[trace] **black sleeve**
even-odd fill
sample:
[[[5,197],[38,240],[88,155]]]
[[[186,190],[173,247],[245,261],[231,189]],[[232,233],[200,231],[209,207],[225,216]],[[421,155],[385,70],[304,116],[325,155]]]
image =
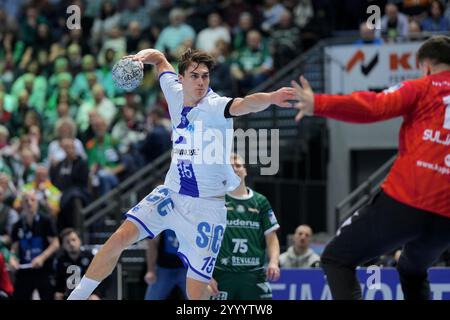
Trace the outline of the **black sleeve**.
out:
[[[86,160],[80,158],[77,163],[76,170],[72,170],[73,179],[76,183],[76,187],[87,188],[88,186],[89,168]]]
[[[20,220],[14,224],[12,229],[11,236],[11,242],[13,243],[19,241],[18,232],[18,231]]]
[[[49,174],[50,180],[58,189],[59,187],[59,185],[57,179],[59,170],[57,170],[59,166],[59,163],[55,165],[51,165],[49,170]]]
[[[62,256],[59,256],[56,263],[56,276],[55,274],[56,282],[56,292],[65,293],[66,291],[67,286],[66,281],[66,276],[67,274],[62,261]]]
[[[45,236],[48,237],[57,237],[57,234],[56,225],[53,217],[45,217],[46,222],[45,229]],[[43,218],[42,215],[41,218]]]
[[[234,98],[230,100],[226,105],[224,111],[224,117],[227,118],[231,118],[236,117],[230,114],[230,108],[234,100]]]

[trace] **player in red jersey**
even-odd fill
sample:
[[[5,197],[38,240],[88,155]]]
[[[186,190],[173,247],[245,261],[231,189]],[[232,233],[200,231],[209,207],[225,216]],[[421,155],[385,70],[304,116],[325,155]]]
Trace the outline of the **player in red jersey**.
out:
[[[296,121],[307,115],[316,115],[349,122],[364,123],[379,121],[401,116],[404,120],[399,135],[399,149],[398,156],[379,193],[374,196],[368,205],[358,211],[341,226],[336,236],[327,246],[321,258],[322,263],[334,299],[362,299],[361,289],[355,274],[355,267],[382,254],[403,246],[402,253],[397,266],[405,299],[430,299],[430,292],[427,270],[450,244],[450,38],[446,36],[435,36],[423,43],[418,52],[418,57],[423,77],[416,80],[406,81],[381,93],[365,92],[357,92],[347,95],[336,95],[314,94],[307,80],[301,77],[302,87],[295,82],[291,83],[297,91],[299,102],[295,105],[299,110]]]

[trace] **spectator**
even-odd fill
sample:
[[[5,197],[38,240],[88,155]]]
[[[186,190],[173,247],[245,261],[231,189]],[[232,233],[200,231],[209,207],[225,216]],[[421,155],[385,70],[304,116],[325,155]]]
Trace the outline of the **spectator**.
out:
[[[26,46],[32,46],[36,44],[36,40],[38,31],[38,25],[41,23],[46,21],[45,19],[34,6],[29,5],[25,10],[25,19],[21,21],[20,25],[21,33],[22,40]]]
[[[318,267],[320,263],[320,257],[309,247],[311,239],[313,233],[311,227],[307,225],[301,225],[296,228],[295,233],[293,239],[293,245],[290,246],[287,251],[280,255],[280,266],[283,268],[305,268]]]
[[[81,208],[87,204],[90,199],[88,191],[89,168],[86,160],[78,152],[76,146],[76,140],[72,138],[67,137],[60,140],[60,146],[64,152],[64,158],[50,167],[50,177],[52,182],[62,193],[60,204],[61,210],[57,220],[58,229],[61,230],[68,227],[81,228]]]
[[[224,2],[222,12],[225,22],[229,25],[232,30],[239,24],[240,18],[244,12],[249,12],[253,10],[256,11],[254,6],[253,6],[248,2],[244,0],[228,0]]]
[[[127,9],[121,13],[120,20],[120,26],[122,29],[126,29],[132,21],[137,21],[143,30],[148,29],[150,25],[150,21],[149,16],[145,8],[140,5],[140,0],[129,0],[125,3],[127,3]]]
[[[67,54],[69,65],[69,70],[73,77],[77,76],[82,69],[82,58],[81,47],[77,44],[72,44],[67,47]]]
[[[130,54],[134,54],[138,52],[138,46],[140,41],[142,37],[142,30],[141,26],[138,21],[132,20],[128,26],[126,38],[126,52]]]
[[[0,8],[0,33],[4,34],[2,33],[9,31],[17,31],[17,24],[14,18],[6,12],[3,6],[1,7]]]
[[[12,114],[10,126],[10,129],[15,129],[13,130],[19,131],[20,128],[24,121],[25,115],[31,108],[29,105],[29,95],[28,91],[24,89],[20,93],[18,97],[14,96],[14,98],[18,100],[17,106],[18,107],[13,110]]]
[[[91,182],[95,188],[98,186],[100,195],[103,195],[110,191],[119,184],[119,175],[125,171],[125,165],[121,163],[120,154],[118,150],[119,146],[118,142],[114,140],[108,132],[108,126],[106,120],[100,116],[94,119],[93,130],[95,134],[95,137],[86,143],[86,148],[91,177]]]
[[[409,22],[409,39],[412,41],[421,41],[425,39],[426,37],[427,36],[422,33],[422,30],[421,25],[417,20],[413,19]]]
[[[159,36],[155,46],[156,49],[166,53],[170,57],[174,55],[179,47],[187,40],[194,40],[195,36],[195,32],[192,27],[184,23],[185,19],[185,15],[183,9],[175,8],[171,10],[169,15],[170,25],[164,28]]]
[[[85,55],[82,59],[82,67],[83,71],[77,74],[70,89],[71,91],[71,95],[76,98],[86,101],[93,99],[91,91],[92,86],[89,85],[88,77],[90,73],[96,73],[96,63],[95,59],[93,55]]]
[[[311,0],[299,0],[297,5],[295,6],[293,11],[295,24],[301,28],[302,29],[311,21],[314,16],[314,8]]]
[[[9,131],[7,127],[3,125],[0,125],[0,155],[3,156],[11,156],[11,152],[12,152],[9,139],[9,135],[10,135]]]
[[[422,28],[424,31],[435,32],[445,32],[449,31],[449,22],[444,15],[444,6],[441,1],[434,0],[431,4],[429,10],[429,15],[422,23]]]
[[[50,93],[54,90],[59,87],[59,76],[60,74],[64,74],[69,72],[69,63],[67,58],[65,57],[58,57],[54,62],[53,68],[54,70],[53,74],[49,77],[48,85],[49,93]]]
[[[47,167],[41,164],[36,166],[36,169],[34,181],[26,184],[21,188],[21,193],[33,190],[36,196],[39,203],[39,208],[41,213],[55,220],[60,211],[60,207],[61,191],[57,187],[53,185],[49,178],[49,171]],[[20,211],[23,205],[23,199],[20,193],[14,202],[14,208],[19,211]]]
[[[359,28],[360,37],[356,42],[355,40],[355,44],[360,45],[365,45],[372,44],[379,45],[383,44],[383,40],[380,38],[376,36],[375,29],[370,29],[368,26],[366,22],[364,22],[360,24],[360,30]]]
[[[165,152],[171,149],[171,137],[170,133],[165,125],[165,118],[163,110],[157,108],[150,111],[149,116],[151,127],[151,129],[143,141],[140,143],[139,150],[144,160],[144,163],[150,163]]]
[[[35,176],[36,164],[36,158],[32,151],[26,147],[22,149],[16,149],[20,155],[19,162],[14,163],[14,168],[15,184],[19,190],[25,185],[33,181]],[[26,135],[23,139],[29,139]]]
[[[109,128],[117,112],[116,107],[114,104],[105,94],[104,88],[99,84],[95,84],[92,88],[93,100],[88,100],[83,103],[78,110],[76,120],[78,125],[81,130],[85,130],[88,126],[89,118],[89,112],[95,109],[98,113],[106,122]]]
[[[25,89],[29,95],[28,99],[26,102],[29,106],[39,112],[43,112],[45,104],[46,99],[47,85],[47,80],[44,75],[35,74],[28,72],[18,78],[13,84],[11,91],[12,96],[20,99],[20,96]]]
[[[280,22],[270,31],[270,44],[272,52],[273,52],[275,68],[280,69],[285,66],[296,57],[301,50],[301,36],[299,27],[294,24],[292,20],[292,14],[288,11],[285,10],[280,17]]]
[[[83,276],[94,256],[92,252],[83,248],[80,236],[75,229],[70,228],[66,228],[60,232],[60,238],[62,246],[62,251],[56,260],[56,285],[54,297],[55,300],[66,300],[72,290],[76,285],[76,279]],[[102,290],[104,286],[96,289],[93,294],[89,298],[89,300],[99,300],[104,294]],[[78,277],[73,277],[74,274]]]
[[[66,154],[62,145],[62,140],[66,138],[74,139],[75,146],[76,150],[76,154],[82,157],[82,158],[86,158],[86,154],[82,142],[76,138],[76,128],[75,124],[71,118],[66,117],[58,120],[55,127],[55,135],[57,139],[51,142],[48,149],[48,162],[50,165],[54,165],[59,162],[66,158]]]
[[[53,300],[53,290],[51,282],[51,277],[53,254],[59,249],[59,242],[57,237],[55,228],[51,219],[42,215],[38,211],[39,206],[36,191],[30,190],[23,193],[23,204],[21,213],[23,217],[14,225],[12,235],[12,252],[19,257],[19,261],[12,255],[10,259],[10,264],[13,269],[17,271],[15,275],[15,287],[14,298],[18,300],[30,300],[33,292],[37,288],[41,300]]]
[[[95,18],[91,31],[92,41],[97,51],[100,47],[100,45],[106,38],[105,34],[110,30],[115,27],[119,26],[120,19],[120,15],[117,11],[117,9],[114,1],[108,0],[102,2],[101,6],[100,15]]]
[[[229,52],[230,48],[230,44],[225,42],[224,40],[219,40],[216,44],[215,49],[210,53],[214,58],[216,62],[214,69],[214,71],[210,76],[210,86],[219,94],[226,96],[232,96],[236,88],[231,75],[231,69],[230,65],[231,59]]]
[[[197,49],[203,50],[211,54],[211,52],[216,48],[218,40],[222,40],[227,43],[230,43],[231,39],[230,34],[227,28],[222,24],[222,20],[221,16],[217,13],[211,13],[208,17],[208,27],[199,32],[197,37],[196,44]]]
[[[16,197],[17,192],[16,188],[9,175],[3,172],[0,172],[0,189],[1,187],[3,191],[4,189],[3,198],[3,203],[9,205],[7,206],[12,206],[13,203]]]
[[[392,41],[399,37],[403,38],[408,36],[408,20],[407,16],[399,12],[397,5],[393,3],[388,3],[385,8],[385,14],[381,20],[381,30],[378,30],[377,37],[382,36]]]
[[[99,55],[101,57],[105,55],[105,51],[111,49],[115,52],[116,56],[117,56],[121,57],[125,55],[127,47],[126,37],[124,35],[123,31],[120,27],[116,26],[117,27],[112,27],[107,34],[107,38],[103,42],[103,44],[100,50]]]
[[[153,37],[157,38],[161,30],[170,23],[169,16],[170,12],[173,8],[173,4],[174,0],[160,0],[160,5],[155,8],[151,9],[150,13],[150,17],[152,32]]]
[[[0,186],[0,254],[3,254],[3,256],[8,263],[9,259],[9,251],[11,244],[11,237],[13,226],[19,219],[19,214],[6,203],[4,202],[6,194],[6,189],[2,186]]]
[[[234,62],[231,67],[233,77],[238,80],[240,89],[244,94],[259,85],[267,79],[268,79],[270,73],[273,69],[273,60],[268,49],[264,43],[260,31],[253,30],[247,33],[247,37],[246,46],[240,50],[238,52]]]
[[[254,29],[254,19],[252,15],[248,12],[244,12],[240,15],[238,24],[233,30],[233,49],[237,51],[240,50],[245,47],[246,43],[247,34],[250,30]]]
[[[146,136],[144,119],[141,113],[137,109],[138,106],[134,103],[126,103],[121,107],[120,118],[115,124],[112,129],[111,136],[117,141],[121,141],[120,148],[120,152],[123,154],[129,152],[131,148],[139,142],[143,140]]]
[[[283,13],[285,10],[284,6],[280,3],[279,4],[279,0],[264,0],[263,19],[264,19],[261,25],[262,29],[266,32],[268,32],[276,25],[280,23],[281,17]]]
[[[218,11],[219,7],[217,1],[205,0],[197,0],[195,5],[191,5],[187,8],[185,10],[187,24],[191,26],[194,30],[196,34],[201,30],[207,28],[208,16],[213,13]]]

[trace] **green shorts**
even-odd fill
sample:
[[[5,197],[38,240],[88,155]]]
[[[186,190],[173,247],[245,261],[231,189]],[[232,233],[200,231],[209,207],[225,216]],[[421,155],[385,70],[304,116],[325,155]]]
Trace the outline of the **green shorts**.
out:
[[[215,269],[212,277],[218,282],[219,295],[212,297],[212,300],[272,300],[272,290],[270,284],[267,282],[264,270],[253,272],[225,272]]]

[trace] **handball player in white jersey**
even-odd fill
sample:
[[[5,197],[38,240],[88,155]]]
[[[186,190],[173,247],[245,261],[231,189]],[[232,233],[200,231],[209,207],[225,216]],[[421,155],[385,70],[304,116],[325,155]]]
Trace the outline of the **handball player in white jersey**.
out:
[[[221,97],[209,87],[210,75],[214,62],[211,56],[201,51],[187,50],[178,62],[179,75],[160,51],[153,49],[145,49],[135,55],[125,57],[139,62],[142,68],[144,64],[151,64],[156,67],[161,87],[168,103],[173,131],[173,152],[171,164],[163,186],[159,186],[126,213],[126,220],[106,242],[96,255],[83,278],[67,299],[74,300],[87,299],[100,282],[112,272],[123,250],[132,244],[143,239],[156,237],[162,230],[170,229],[174,231],[179,241],[178,255],[188,268],[186,288],[188,297],[195,300],[210,297],[208,287],[215,264],[226,225],[225,194],[234,190],[240,183],[229,162],[232,146],[232,138],[229,134],[233,128],[233,117],[264,110],[272,104],[284,107],[290,106],[289,100],[295,100],[294,88],[284,88],[268,93],[255,93],[242,98]],[[214,152],[206,152],[203,147],[212,148],[209,144],[203,143],[203,136],[215,146]],[[215,154],[214,162],[207,158],[210,154]]]

